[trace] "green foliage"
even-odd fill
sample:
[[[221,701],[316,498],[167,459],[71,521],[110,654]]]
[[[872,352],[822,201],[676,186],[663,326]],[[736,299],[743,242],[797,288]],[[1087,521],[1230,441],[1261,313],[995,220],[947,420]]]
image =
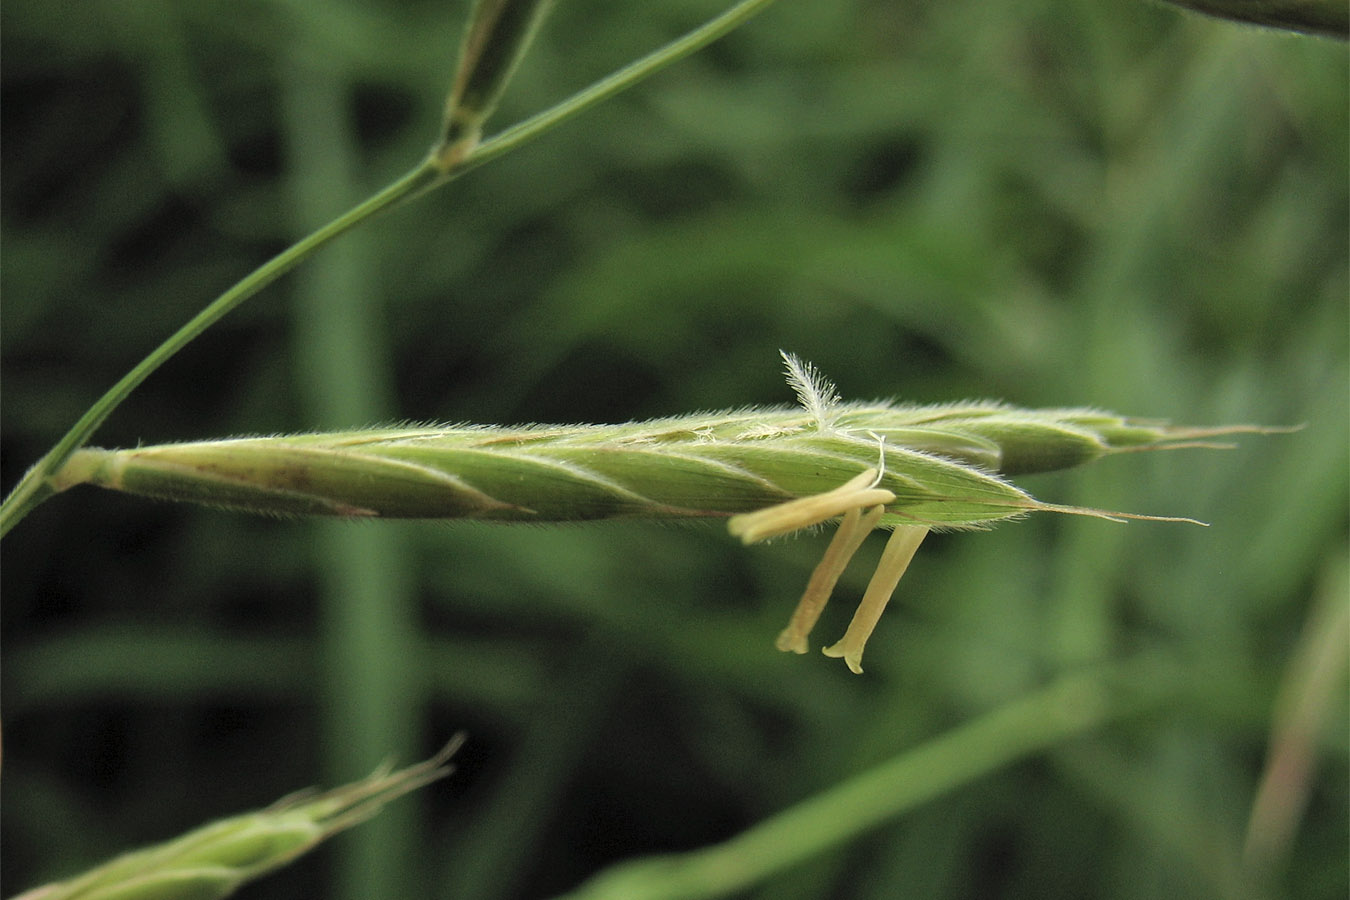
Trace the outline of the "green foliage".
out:
[[[250,888],[247,896],[539,897],[568,890],[612,860],[713,844],[1083,666],[1144,652],[1171,659],[1149,709],[939,796],[857,841],[743,889],[751,897],[1038,897],[1238,896],[1249,874],[1239,859],[1283,674],[1315,597],[1344,603],[1347,471],[1347,70],[1345,49],[1129,2],[784,3],[722,43],[522,150],[352,235],[229,317],[150,380],[105,424],[98,441],[112,446],[400,421],[622,421],[782,398],[772,354],[786,346],[819,363],[850,396],[897,396],[923,404],[983,395],[1041,407],[1087,404],[1179,421],[1309,424],[1227,454],[1124,455],[1079,474],[1030,479],[1034,493],[1084,505],[1196,515],[1210,530],[1042,518],[988,535],[929,539],[869,647],[867,678],[772,649],[772,638],[824,542],[812,536],[746,552],[718,528],[595,525],[557,530],[260,520],[91,493],[45,503],[3,542],[4,882],[11,891],[72,874],[110,855],[313,782],[351,778],[385,757],[414,758],[461,726],[471,732],[458,782],[341,838],[342,850]],[[226,2],[57,5],[17,0],[3,5],[3,481],[6,488],[115,380],[210,296],[420,159],[440,126],[447,67],[462,18],[437,3]],[[515,122],[690,27],[718,6],[695,3],[558,5],[492,120]],[[1347,779],[1344,678],[1336,678],[1300,828],[1269,870],[1271,896],[1345,896]]]

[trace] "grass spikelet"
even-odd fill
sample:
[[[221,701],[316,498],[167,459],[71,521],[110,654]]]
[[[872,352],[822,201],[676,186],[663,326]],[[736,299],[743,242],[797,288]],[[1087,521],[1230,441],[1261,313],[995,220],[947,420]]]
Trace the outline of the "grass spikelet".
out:
[[[1007,476],[1069,468],[1117,453],[1212,446],[1214,436],[1267,431],[1248,426],[1208,429],[1180,428],[1084,409],[1022,409],[988,401],[918,407],[895,403],[844,403],[815,367],[784,352],[788,381],[801,403],[795,407],[754,407],[616,425],[430,426],[205,441],[114,450],[80,449],[48,482],[57,491],[86,483],[145,496],[279,515],[327,515],[345,517],[460,518],[541,523],[609,518],[730,518],[813,497],[763,532],[764,519],[734,519],[733,531],[752,542],[842,514],[855,503],[837,493],[871,469],[866,506],[883,505],[880,527],[919,525],[942,529],[978,528],[1037,510],[1102,515],[1099,511],[1042,504],[1008,481]],[[886,450],[880,466],[875,459],[878,440]],[[827,510],[813,518],[807,507]]]
[[[366,778],[323,793],[303,792],[288,797],[265,809],[213,822],[163,844],[127,853],[68,881],[46,885],[21,894],[14,900],[167,900],[174,897],[207,900],[228,896],[243,884],[288,863],[326,839],[377,814],[388,802],[452,773],[448,762],[463,740],[457,735],[435,757],[395,772],[383,766]]]
[[[859,672],[862,647],[920,541],[929,530],[977,529],[1039,511],[1107,518],[1195,522],[1191,520],[1041,503],[1008,480],[1008,476],[1068,468],[1121,452],[1214,447],[1213,437],[1269,431],[1255,427],[1181,428],[1090,409],[1024,409],[987,401],[921,406],[892,403],[845,403],[815,367],[784,351],[781,358],[799,406],[755,407],[616,425],[428,426],[168,444],[124,450],[82,449],[49,482],[56,491],[86,483],[142,495],[282,515],[471,519],[541,523],[609,518],[727,518],[731,534],[750,544],[844,517],[844,533],[825,555],[777,646],[804,653],[807,635],[849,559],[872,528],[884,528],[906,537],[894,538],[844,640],[828,649]]]

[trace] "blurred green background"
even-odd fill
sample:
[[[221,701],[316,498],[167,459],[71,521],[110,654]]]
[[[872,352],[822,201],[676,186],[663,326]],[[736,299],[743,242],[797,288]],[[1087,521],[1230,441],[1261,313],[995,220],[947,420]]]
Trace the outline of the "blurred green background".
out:
[[[1170,654],[1188,674],[1171,703],[952,792],[839,853],[812,860],[744,895],[753,898],[1206,898],[1240,893],[1239,854],[1281,681],[1313,607],[1345,602],[1347,518],[1347,64],[1345,44],[1251,29],[1132,0],[908,2],[784,1],[731,37],[532,145],[358,231],[226,319],[141,387],[98,434],[104,446],[402,421],[603,422],[790,399],[779,372],[779,347],[816,362],[850,398],[1003,399],[1025,406],[1088,405],[1187,423],[1308,424],[1296,434],[1242,439],[1240,449],[1119,457],[1079,472],[1023,480],[1043,500],[1203,518],[1212,528],[1035,517],[991,532],[930,538],[853,677],[839,661],[776,654],[771,645],[824,545],[820,535],[742,549],[718,526],[594,525],[540,529],[472,524],[271,521],[78,489],[41,507],[3,542],[4,890],[10,893],[305,786],[358,778],[386,757],[409,763],[466,728],[460,771],[243,897],[550,897],[618,858],[709,844],[1080,666],[1151,650]],[[286,244],[414,165],[434,137],[467,4],[419,0],[8,3],[0,11],[3,141],[3,480],[6,490],[103,390],[197,308]],[[721,9],[709,0],[638,5],[594,0],[559,4],[494,120],[500,127],[550,104]],[[1304,820],[1268,888],[1271,897],[1340,898],[1347,894],[1347,729],[1343,680],[1333,694]],[[860,559],[816,633],[817,644],[840,635],[869,571]]]

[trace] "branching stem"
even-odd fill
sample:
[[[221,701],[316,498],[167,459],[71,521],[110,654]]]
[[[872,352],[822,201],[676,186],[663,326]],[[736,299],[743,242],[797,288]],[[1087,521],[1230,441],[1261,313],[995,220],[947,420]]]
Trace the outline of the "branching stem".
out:
[[[272,258],[218,297],[149,354],[91,406],[59,442],[26,473],[0,506],[0,538],[41,502],[56,492],[51,479],[73,452],[84,446],[116,407],[153,372],[214,323],[335,238],[371,218],[517,148],[722,37],[771,4],[774,0],[744,0],[678,39],[627,66],[547,110],[478,145],[447,169],[442,146],[437,146],[423,163],[374,195]]]

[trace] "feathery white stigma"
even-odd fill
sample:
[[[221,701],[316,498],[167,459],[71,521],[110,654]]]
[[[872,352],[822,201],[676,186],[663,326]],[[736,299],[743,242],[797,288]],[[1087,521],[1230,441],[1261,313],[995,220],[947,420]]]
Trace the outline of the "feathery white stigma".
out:
[[[835,385],[826,378],[813,364],[804,361],[792,353],[780,350],[780,354],[784,362],[787,380],[804,409],[814,418],[819,432],[829,432],[833,430],[837,409],[842,400]]]

